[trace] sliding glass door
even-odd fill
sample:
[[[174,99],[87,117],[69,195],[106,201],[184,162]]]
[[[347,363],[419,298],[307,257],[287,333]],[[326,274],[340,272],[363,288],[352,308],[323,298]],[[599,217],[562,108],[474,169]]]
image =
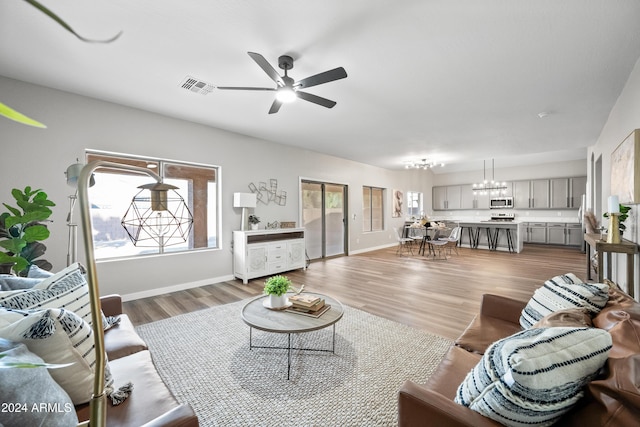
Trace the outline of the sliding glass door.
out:
[[[302,225],[305,229],[307,253],[310,259],[315,259],[346,254],[346,239],[347,233],[346,226],[347,186],[336,184],[303,180],[301,184],[302,214]]]

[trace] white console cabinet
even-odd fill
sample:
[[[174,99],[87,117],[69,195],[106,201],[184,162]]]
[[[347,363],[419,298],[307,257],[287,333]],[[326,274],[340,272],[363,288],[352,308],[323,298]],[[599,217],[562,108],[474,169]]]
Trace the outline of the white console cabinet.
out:
[[[234,276],[242,280],[245,285],[249,279],[275,274],[306,267],[304,228],[292,228],[290,229],[250,230],[233,232],[234,248]]]

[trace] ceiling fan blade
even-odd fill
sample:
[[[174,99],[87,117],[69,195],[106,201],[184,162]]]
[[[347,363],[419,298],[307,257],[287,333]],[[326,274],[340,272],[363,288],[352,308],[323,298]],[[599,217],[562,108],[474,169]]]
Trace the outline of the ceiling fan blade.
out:
[[[277,89],[273,88],[252,87],[226,87],[218,86],[215,88],[222,90],[239,90],[260,91],[274,91]]]
[[[300,91],[296,91],[297,96],[302,99],[328,108],[333,108],[336,104],[336,102],[328,99],[324,98],[308,93]]]
[[[265,72],[270,78],[283,87],[286,84],[279,74],[260,53],[248,52],[248,54]]]
[[[282,104],[282,102],[281,102],[276,99],[271,106],[270,111],[269,109],[269,114],[273,114],[278,112]]]
[[[337,80],[347,77],[347,74],[343,67],[339,67],[334,69],[308,77],[297,82],[296,82],[294,86],[302,89]]]

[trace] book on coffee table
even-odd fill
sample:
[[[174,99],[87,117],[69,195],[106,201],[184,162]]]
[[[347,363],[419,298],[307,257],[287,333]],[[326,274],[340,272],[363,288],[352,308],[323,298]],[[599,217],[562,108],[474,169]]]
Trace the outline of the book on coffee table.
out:
[[[318,310],[314,311],[307,309],[294,306],[288,308],[284,310],[284,311],[302,315],[317,318],[319,317],[331,308],[331,305],[326,304]]]
[[[298,306],[305,307],[311,307],[317,304],[322,298],[315,296],[307,294],[296,294],[288,297],[289,301]]]

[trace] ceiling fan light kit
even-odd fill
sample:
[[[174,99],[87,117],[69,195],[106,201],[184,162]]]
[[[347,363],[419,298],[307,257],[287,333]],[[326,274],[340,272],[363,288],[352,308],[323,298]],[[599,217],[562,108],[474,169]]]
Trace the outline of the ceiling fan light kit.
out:
[[[300,89],[307,88],[318,85],[341,79],[346,78],[347,74],[344,68],[340,67],[308,77],[304,79],[297,81],[288,76],[288,70],[292,69],[294,60],[291,56],[285,55],[280,56],[278,60],[278,66],[285,71],[282,77],[260,53],[248,52],[249,55],[276,84],[276,88],[254,87],[241,87],[217,86],[217,89],[224,90],[274,91],[276,92],[274,101],[268,113],[273,114],[278,112],[282,104],[294,101],[298,98],[328,108],[333,108],[336,104],[336,102],[310,93],[301,91]]]

